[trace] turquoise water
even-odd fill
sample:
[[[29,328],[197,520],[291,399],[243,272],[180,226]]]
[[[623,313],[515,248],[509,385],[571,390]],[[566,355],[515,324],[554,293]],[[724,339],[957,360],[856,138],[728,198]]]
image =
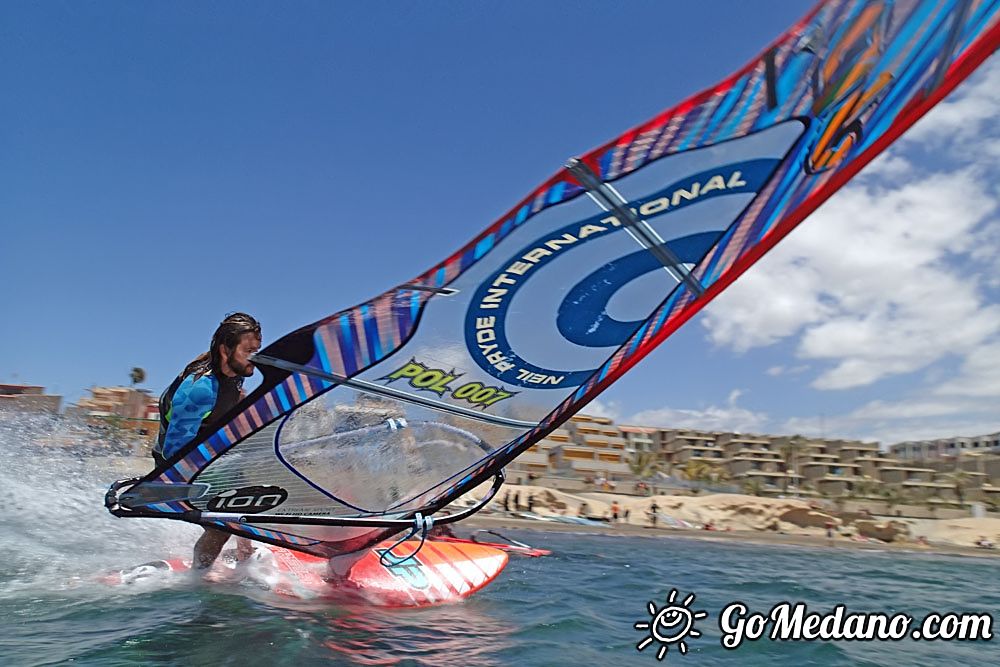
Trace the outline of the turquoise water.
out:
[[[993,560],[895,553],[764,546],[670,538],[611,538],[603,536],[510,531],[511,535],[556,552],[550,558],[514,559],[493,585],[464,603],[419,611],[290,603],[255,587],[206,585],[179,574],[134,587],[107,588],[90,580],[94,573],[170,554],[186,555],[198,529],[174,522],[113,519],[102,509],[103,484],[116,475],[113,457],[80,459],[66,455],[22,456],[39,432],[0,425],[0,480],[5,488],[0,540],[0,665],[471,665],[905,665],[998,664],[998,630],[991,641],[773,642],[762,639],[729,651],[720,645],[719,611],[737,599],[760,613],[783,601],[800,601],[823,613],[842,603],[851,612],[905,612],[918,617],[930,612],[988,612],[1000,620],[1000,562]],[[689,607],[710,614],[694,623],[701,637],[686,637],[687,655],[671,644],[663,662],[656,661],[657,642],[639,652],[635,645],[650,633],[632,626],[650,620],[649,601],[661,608],[672,588],[697,597]]]

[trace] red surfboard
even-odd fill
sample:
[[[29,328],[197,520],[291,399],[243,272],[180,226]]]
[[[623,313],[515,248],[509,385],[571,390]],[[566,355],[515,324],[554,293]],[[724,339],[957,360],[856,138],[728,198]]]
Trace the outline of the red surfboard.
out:
[[[420,549],[418,540],[404,542],[387,553],[393,542],[385,542],[369,549],[351,566],[346,575],[332,579],[327,559],[270,545],[257,544],[254,554],[249,560],[238,563],[232,558],[220,558],[207,576],[211,581],[232,581],[234,575],[244,576],[284,597],[307,600],[321,599],[334,601],[361,600],[370,604],[393,607],[437,605],[461,600],[482,589],[496,578],[508,562],[508,555],[501,550],[475,543],[449,543],[427,540]],[[191,569],[189,560],[172,559],[148,562],[130,569],[108,573],[99,579],[110,586],[131,584],[163,574]]]

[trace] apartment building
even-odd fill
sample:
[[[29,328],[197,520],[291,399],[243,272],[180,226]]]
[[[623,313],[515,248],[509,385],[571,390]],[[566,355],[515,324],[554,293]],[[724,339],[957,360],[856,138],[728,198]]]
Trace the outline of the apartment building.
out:
[[[92,423],[104,423],[111,419],[116,420],[119,427],[135,433],[149,446],[159,431],[159,413],[158,398],[146,390],[129,387],[91,387],[90,391],[91,395],[80,399],[76,404],[68,406],[65,411],[66,416],[74,416]]]
[[[985,452],[1000,453],[1000,431],[990,434],[971,437],[959,437],[917,441],[907,441],[891,445],[889,449],[891,455],[897,458],[911,460],[925,460],[959,456],[969,452]]]
[[[703,463],[733,486],[751,484],[772,495],[794,490],[797,494],[839,496],[858,494],[878,496],[893,487],[912,500],[939,499],[946,502],[977,500],[1000,502],[1000,456],[973,450],[955,460],[937,460],[915,464],[882,451],[878,443],[839,439],[731,433],[685,429],[667,429],[633,425],[616,426],[609,418],[577,415],[515,461],[513,468],[545,474],[629,479],[635,462],[644,453],[653,453],[660,469],[680,478]]]
[[[55,414],[59,412],[62,396],[45,394],[45,388],[41,386],[17,384],[0,384],[0,412],[41,413]]]
[[[67,407],[66,414],[84,417],[119,417],[127,419],[138,419],[155,420],[159,419],[158,397],[154,396],[147,390],[120,386],[116,387],[90,387],[91,396],[82,398],[75,404]]]

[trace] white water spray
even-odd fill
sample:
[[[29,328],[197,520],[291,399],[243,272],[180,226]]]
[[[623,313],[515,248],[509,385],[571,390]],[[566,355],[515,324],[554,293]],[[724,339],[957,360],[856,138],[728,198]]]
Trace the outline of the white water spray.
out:
[[[0,595],[35,589],[59,589],[88,582],[102,571],[126,568],[146,561],[170,557],[190,558],[193,544],[202,531],[197,527],[178,522],[115,518],[104,509],[103,497],[109,484],[118,479],[140,475],[152,469],[152,460],[119,453],[100,439],[101,434],[76,421],[59,417],[0,414]]]

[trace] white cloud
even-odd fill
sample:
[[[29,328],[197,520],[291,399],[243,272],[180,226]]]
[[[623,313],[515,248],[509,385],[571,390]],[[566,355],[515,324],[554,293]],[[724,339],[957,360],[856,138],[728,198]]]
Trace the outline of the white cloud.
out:
[[[997,415],[994,400],[979,400],[944,398],[923,395],[911,398],[891,401],[873,401],[845,414],[803,418],[799,417],[789,419],[775,426],[778,433],[798,433],[806,436],[847,438],[881,442],[888,445],[904,441],[987,434],[1000,430],[1000,419]]]
[[[764,373],[772,377],[776,377],[788,375],[797,375],[809,370],[809,365],[804,365],[788,366],[778,365],[770,367]]]
[[[594,400],[589,403],[581,410],[581,414],[597,417],[603,417],[611,419],[617,422],[621,421],[622,411],[618,402],[612,401],[606,403],[600,400]]]
[[[768,415],[741,407],[736,404],[743,392],[735,388],[729,395],[726,405],[722,406],[711,405],[703,409],[689,409],[666,407],[641,411],[628,418],[626,423],[671,428],[689,428],[698,430],[740,432],[762,432],[770,421]]]
[[[910,170],[910,161],[894,152],[875,163],[865,176],[837,194],[710,306],[703,321],[714,344],[729,347],[739,353],[797,336],[799,359],[826,361],[830,365],[813,383],[819,389],[843,389],[867,385],[889,376],[913,372],[946,355],[968,355],[1000,332],[1000,305],[987,303],[982,288],[1000,285],[1000,226],[996,225],[998,201],[993,189],[995,165],[990,160],[947,173]],[[948,108],[944,118],[929,121],[936,131],[946,132],[965,115],[973,125],[982,120],[984,99],[992,99],[993,92],[980,90],[1000,81],[999,67]],[[967,158],[970,152],[951,145],[945,152]]]
[[[859,179],[874,177],[885,179],[886,178],[900,178],[905,176],[912,172],[915,167],[911,162],[904,157],[895,153],[884,153],[864,167],[862,171],[857,177]]]
[[[1000,158],[1000,139],[994,139],[990,139],[980,142],[979,147],[985,157],[994,158],[992,159]]]
[[[977,397],[992,399],[993,410],[998,414],[997,419],[1000,423],[1000,412],[997,408],[996,400],[1000,395],[1000,342],[995,342],[991,344],[979,347],[968,354],[963,363],[959,376],[942,383],[935,388],[934,393],[941,396],[954,396]]]
[[[965,147],[978,143],[984,132],[996,131],[997,110],[1000,106],[1000,62],[993,58],[982,66],[975,76],[965,82],[946,99],[913,126],[905,136],[907,141],[920,142],[933,147],[947,147],[954,152],[957,144]]]
[[[913,382],[905,389],[838,415],[799,417],[763,423],[768,432],[880,440],[884,442],[988,433],[1000,430],[1000,308],[996,290],[1000,289],[1000,197],[997,186],[1000,149],[1000,60],[987,65],[814,214],[708,308],[702,321],[711,342],[740,354],[782,341],[792,341],[799,364],[773,365],[764,372],[775,379],[796,372],[816,372],[811,385],[820,390],[851,390],[894,376],[912,374]],[[702,411],[653,411],[668,418],[688,416],[710,424],[723,407]]]

